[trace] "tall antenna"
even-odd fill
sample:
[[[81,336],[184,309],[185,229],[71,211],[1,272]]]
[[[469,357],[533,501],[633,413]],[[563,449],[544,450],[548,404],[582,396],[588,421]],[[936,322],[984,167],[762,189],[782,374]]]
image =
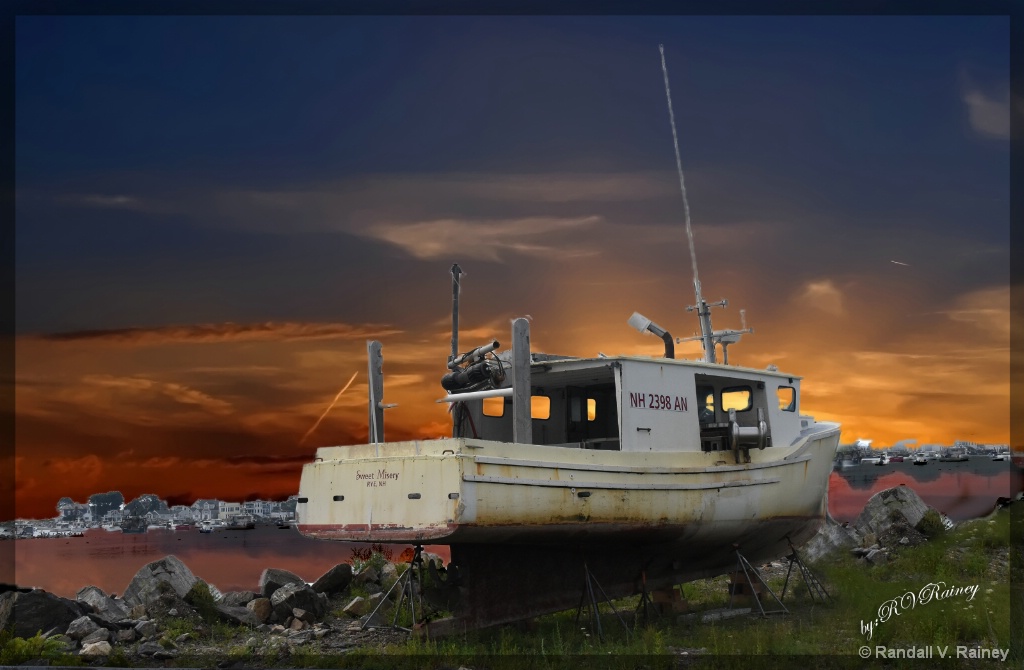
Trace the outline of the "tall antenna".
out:
[[[716,363],[715,346],[710,315],[710,307],[703,298],[698,273],[694,242],[690,218],[690,214],[678,144],[678,140],[663,45],[659,45],[660,54],[671,126],[677,168],[684,207],[686,232],[688,238],[696,300],[696,306],[687,307],[687,311],[697,310],[701,326],[701,330],[706,362]]]

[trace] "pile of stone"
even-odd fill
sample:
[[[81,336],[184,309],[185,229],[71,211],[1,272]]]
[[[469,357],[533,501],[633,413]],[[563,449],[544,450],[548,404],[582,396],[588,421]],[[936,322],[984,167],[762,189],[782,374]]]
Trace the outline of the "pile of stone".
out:
[[[802,557],[813,562],[838,550],[848,550],[864,564],[876,565],[884,563],[902,547],[915,546],[927,541],[928,534],[938,524],[947,529],[954,525],[950,520],[923,501],[913,489],[901,485],[880,492],[871,497],[855,522],[851,524],[840,524],[829,516],[819,533],[801,549]]]
[[[217,655],[223,650],[196,648],[197,642],[189,632],[172,638],[168,627],[172,619],[191,621],[196,632],[204,632],[212,619],[249,628],[255,635],[245,643],[256,653],[281,652],[308,641],[320,639],[340,628],[350,632],[364,628],[363,624],[382,625],[400,590],[391,588],[399,578],[397,566],[386,562],[379,571],[368,564],[354,575],[351,564],[338,564],[310,584],[288,570],[269,568],[262,573],[256,591],[223,592],[197,578],[183,562],[171,555],[140,568],[121,598],[93,586],[84,587],[72,601],[41,590],[18,590],[0,594],[0,629],[10,629],[14,636],[28,638],[40,633],[64,642],[66,653],[77,653],[86,659],[99,659],[109,656],[119,645],[127,655],[163,660],[174,658],[186,644],[192,652]],[[328,623],[332,609],[351,618],[342,626]],[[349,597],[353,585],[368,596]]]

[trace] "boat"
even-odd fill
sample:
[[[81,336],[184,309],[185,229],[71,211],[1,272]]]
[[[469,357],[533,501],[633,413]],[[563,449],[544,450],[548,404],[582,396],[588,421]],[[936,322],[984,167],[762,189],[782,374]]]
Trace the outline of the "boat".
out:
[[[965,462],[969,460],[965,451],[961,449],[951,449],[937,459],[941,462]]]
[[[992,458],[993,461],[1003,461],[1010,460],[1010,455],[1009,451],[1003,451],[1001,452],[997,452],[993,453]]]
[[[876,465],[885,465],[889,463],[889,456],[884,452],[878,456],[867,457],[861,459],[861,464]]]
[[[901,463],[905,460],[903,456],[895,455],[897,456],[892,456],[887,459],[891,463],[897,463],[897,462]]]
[[[148,527],[148,523],[145,517],[135,516],[124,516],[120,523],[121,532],[125,534],[135,534],[147,532]]]
[[[227,530],[251,530],[256,528],[255,519],[252,515],[244,514],[237,514],[228,518],[225,528]]]
[[[914,456],[913,461],[914,465],[928,465],[928,458],[923,454],[918,454]]]
[[[814,536],[826,518],[828,481],[840,439],[840,426],[802,413],[801,377],[775,368],[757,369],[730,364],[728,348],[753,329],[712,329],[711,306],[703,297],[687,214],[695,303],[686,309],[697,314],[703,352],[701,360],[676,359],[672,334],[637,312],[626,323],[664,341],[664,356],[606,355],[583,357],[532,352],[529,319],[512,321],[510,348],[503,350],[496,339],[459,354],[458,309],[462,269],[452,265],[452,341],[439,392],[452,415],[452,437],[388,442],[384,436],[385,386],[382,343],[369,342],[368,443],[359,445],[321,447],[301,471],[295,526],[304,537],[351,542],[449,545],[451,558],[444,587],[455,628],[482,627],[569,608],[581,602],[581,581],[595,577],[609,599],[658,588],[735,571],[740,555],[754,565],[785,556]]]
[[[199,526],[198,529],[200,533],[212,533],[214,530],[214,525],[204,520]]]

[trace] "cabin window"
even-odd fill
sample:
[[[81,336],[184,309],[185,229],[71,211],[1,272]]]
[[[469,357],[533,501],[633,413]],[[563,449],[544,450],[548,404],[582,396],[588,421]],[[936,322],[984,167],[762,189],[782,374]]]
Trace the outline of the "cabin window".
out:
[[[583,404],[584,398],[579,396],[570,396],[568,401],[569,403],[569,420],[573,422],[583,422]],[[593,398],[586,398],[586,421],[591,422],[596,421],[597,405],[597,401]]]
[[[494,417],[501,417],[504,415],[505,399],[504,397],[492,397],[488,398],[484,398],[482,404],[482,412],[485,416]]]
[[[721,394],[722,402],[722,409],[726,411],[734,409],[738,412],[746,411],[752,408],[752,389],[747,385],[742,387],[731,387],[723,389]]]
[[[697,391],[699,418],[700,422],[704,423],[713,422],[715,419],[715,399],[713,387],[698,387]]]
[[[551,402],[549,396],[535,395],[531,397],[531,418],[536,419],[545,420],[550,418],[550,408]]]
[[[777,395],[779,403],[779,409],[783,411],[796,412],[796,395],[795,388],[786,386],[780,386],[777,390]]]

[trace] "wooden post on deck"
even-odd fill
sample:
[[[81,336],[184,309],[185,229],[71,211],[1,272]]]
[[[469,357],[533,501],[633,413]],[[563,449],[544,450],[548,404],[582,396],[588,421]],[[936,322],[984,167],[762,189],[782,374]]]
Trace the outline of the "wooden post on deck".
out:
[[[524,318],[518,318],[513,321],[512,328],[512,351],[513,357],[512,374],[513,396],[513,443],[529,444],[533,443],[531,410],[530,349],[529,322]]]
[[[384,413],[383,398],[382,347],[380,341],[367,341],[368,355],[369,417],[369,443],[376,444],[384,441]]]

